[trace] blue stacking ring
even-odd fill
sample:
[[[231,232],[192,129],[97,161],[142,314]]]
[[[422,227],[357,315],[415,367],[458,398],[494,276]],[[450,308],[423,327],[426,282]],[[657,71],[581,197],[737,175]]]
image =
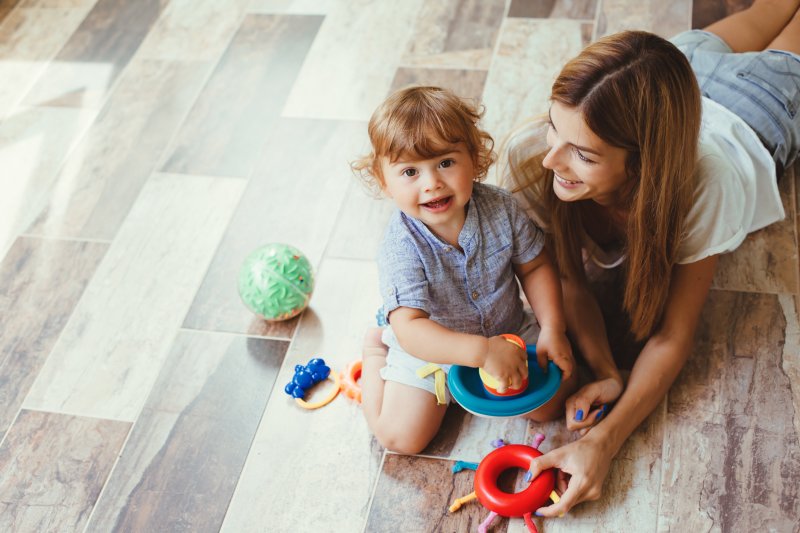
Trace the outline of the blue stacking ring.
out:
[[[485,389],[479,375],[478,369],[459,365],[453,365],[448,373],[448,385],[452,396],[464,409],[478,416],[491,417],[510,417],[522,415],[530,412],[543,405],[555,395],[560,387],[562,372],[552,361],[548,361],[547,373],[543,372],[537,362],[535,345],[529,345],[526,350],[528,355],[528,386],[524,392],[518,395],[508,397],[493,395]]]

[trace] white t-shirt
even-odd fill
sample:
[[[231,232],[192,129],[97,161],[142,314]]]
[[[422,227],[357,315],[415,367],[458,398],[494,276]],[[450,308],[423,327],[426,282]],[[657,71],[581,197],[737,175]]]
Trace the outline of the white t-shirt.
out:
[[[702,123],[699,140],[697,178],[694,200],[686,219],[684,228],[685,236],[678,250],[677,263],[682,264],[693,263],[712,255],[730,252],[736,249],[748,234],[785,218],[785,214],[779,194],[774,161],[755,133],[742,119],[719,104],[705,97],[702,100]],[[584,258],[604,268],[615,268],[625,260],[620,249],[602,249],[583,233]],[[523,143],[527,150],[546,151],[546,146],[543,141],[547,123],[535,121],[517,133],[510,144]],[[519,192],[514,195],[532,219],[547,232],[546,218],[537,213],[541,206],[531,204],[532,199]]]
[[[693,263],[709,256],[733,251],[740,245],[748,234],[784,218],[785,214],[778,190],[774,161],[753,130],[739,117],[710,99],[703,98],[703,111],[698,158],[697,183],[692,207],[687,215],[684,238],[678,250],[678,264]]]

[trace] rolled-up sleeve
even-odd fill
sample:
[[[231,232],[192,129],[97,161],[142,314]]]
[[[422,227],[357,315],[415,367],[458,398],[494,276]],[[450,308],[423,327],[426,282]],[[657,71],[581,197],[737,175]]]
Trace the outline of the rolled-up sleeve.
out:
[[[533,260],[541,253],[545,243],[545,236],[543,231],[538,227],[533,222],[513,197],[509,195],[506,201],[510,221],[512,226],[513,244],[512,262],[515,264],[523,264]]]
[[[378,258],[378,264],[380,276],[380,286],[384,317],[388,320],[388,316],[391,312],[399,307],[406,307],[419,309],[431,315],[430,304],[429,281],[422,261],[415,247],[408,240],[401,238],[391,244],[391,234],[381,247]]]

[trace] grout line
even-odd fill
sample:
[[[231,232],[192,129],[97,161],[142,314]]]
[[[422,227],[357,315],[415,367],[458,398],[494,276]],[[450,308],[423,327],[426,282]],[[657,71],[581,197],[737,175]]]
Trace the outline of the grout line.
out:
[[[236,497],[243,475],[247,469],[250,456],[253,450],[253,446],[259,434],[262,425],[266,423],[266,416],[270,405],[278,395],[275,394],[276,388],[280,387],[278,379],[286,363],[287,357],[294,344],[294,340],[305,316],[305,311],[301,315],[293,334],[285,351],[281,366],[277,369],[272,389],[270,389],[268,398],[264,405],[261,417],[254,430],[252,438],[245,455],[243,459],[242,465],[224,512],[221,517],[220,526],[220,530],[224,529],[226,520],[232,503]]]
[[[22,405],[17,409],[17,412],[0,440],[0,450],[1,450],[6,441],[7,437],[18,418],[20,414],[22,409]]]
[[[217,334],[227,336],[250,338],[264,340],[270,340],[287,342],[291,343],[292,339],[288,337],[266,336],[257,335],[246,333],[204,329],[198,329],[181,326],[177,328],[179,332]]]
[[[480,72],[484,72],[488,73],[489,68],[481,68],[466,66],[440,65],[424,65],[405,63],[398,63],[397,69],[405,68],[403,69],[428,70],[444,70],[459,71]]]
[[[381,460],[378,468],[376,478],[371,491],[368,504],[365,515],[364,524],[362,529],[362,533],[368,533],[367,530],[368,521],[374,501],[375,496],[380,478],[380,475],[383,469],[385,462],[388,450],[384,449],[381,456]]]
[[[83,242],[90,243],[105,244],[109,245],[113,244],[113,240],[103,239],[66,236],[57,236],[42,234],[43,235],[32,233],[20,233],[17,238],[26,238],[43,240],[72,242],[85,243]]]
[[[123,453],[133,433],[137,420],[138,422],[139,415],[137,415],[136,420],[131,423],[128,432],[117,453],[117,456],[104,482],[93,503],[90,511],[87,517],[85,526],[83,532],[86,533],[100,501],[105,493],[108,485],[123,455]]]

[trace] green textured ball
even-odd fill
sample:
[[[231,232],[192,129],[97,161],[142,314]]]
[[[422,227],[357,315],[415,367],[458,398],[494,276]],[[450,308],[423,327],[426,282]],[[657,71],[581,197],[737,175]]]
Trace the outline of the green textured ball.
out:
[[[296,248],[286,244],[272,243],[256,249],[246,258],[239,272],[238,289],[243,303],[253,312],[268,321],[278,321],[290,319],[304,310],[307,306],[313,290],[313,271],[308,259]]]

